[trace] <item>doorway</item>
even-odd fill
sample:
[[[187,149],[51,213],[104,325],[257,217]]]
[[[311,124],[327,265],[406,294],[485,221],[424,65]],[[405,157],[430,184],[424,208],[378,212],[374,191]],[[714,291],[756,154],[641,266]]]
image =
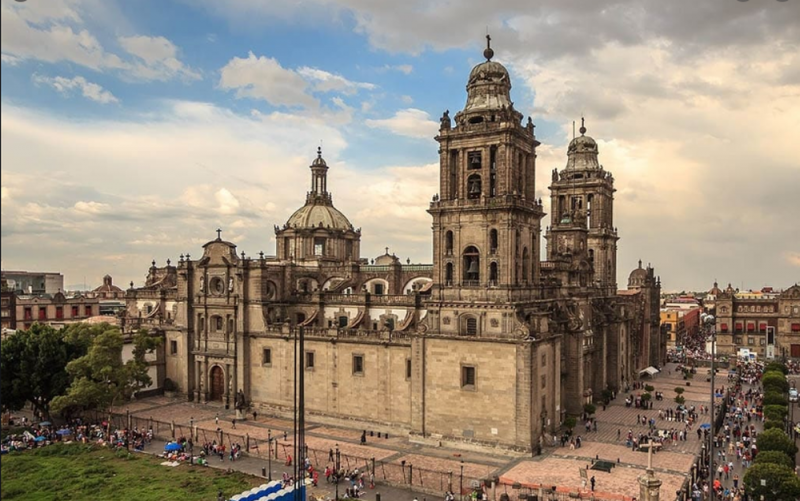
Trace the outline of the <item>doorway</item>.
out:
[[[217,401],[222,401],[225,390],[225,384],[224,373],[221,367],[217,365],[211,368],[210,376],[211,382],[210,387],[211,393],[210,400]]]

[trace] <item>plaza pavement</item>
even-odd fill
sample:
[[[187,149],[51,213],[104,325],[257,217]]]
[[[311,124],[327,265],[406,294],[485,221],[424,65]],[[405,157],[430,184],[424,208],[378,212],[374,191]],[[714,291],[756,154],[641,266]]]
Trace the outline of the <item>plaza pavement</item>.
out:
[[[635,424],[637,414],[655,418],[658,429],[679,428],[680,423],[658,419],[658,409],[674,408],[675,386],[685,387],[686,406],[708,405],[711,388],[704,369],[700,368],[689,386],[675,371],[675,364],[668,364],[663,372],[643,381],[664,393],[664,401],[654,401],[652,411],[625,407],[624,398],[629,395],[623,392],[604,410],[599,405],[597,412],[598,432],[587,432],[579,421],[574,434],[582,437],[583,447],[572,450],[567,447],[545,447],[543,455],[531,458],[499,454],[494,450],[483,453],[420,445],[409,441],[407,437],[394,435],[387,439],[369,435],[365,446],[360,444],[361,431],[316,423],[310,418],[307,424],[306,442],[316,455],[308,453],[319,469],[324,469],[328,458],[325,452],[338,445],[343,457],[373,458],[389,466],[383,474],[391,482],[402,485],[406,473],[398,467],[401,461],[415,465],[414,478],[415,487],[420,480],[425,487],[438,492],[450,482],[457,491],[462,463],[465,489],[475,480],[498,476],[509,485],[518,482],[526,486],[557,485],[564,492],[583,491],[579,469],[586,468],[595,457],[617,464],[609,473],[589,469],[588,476],[596,479],[595,499],[626,500],[639,496],[638,477],[644,474],[647,463],[647,453],[633,451],[624,445],[628,429],[637,435],[648,430],[648,426]],[[235,430],[231,421],[235,412],[216,404],[197,404],[154,396],[116,409],[123,413],[127,410],[136,418],[172,422],[187,431],[190,420],[206,435],[199,433],[199,442],[215,436],[217,427],[223,432],[255,439],[260,457],[244,458],[232,464],[226,460],[224,466],[257,474],[266,466],[265,452],[268,430],[278,439],[280,460],[292,448],[291,420],[259,415],[255,422],[250,414],[247,420],[237,422]],[[699,425],[709,421],[709,414],[701,414],[686,440],[671,444],[653,455],[653,469],[663,482],[661,494],[669,498],[681,487],[701,446],[695,431]],[[382,500],[410,500],[414,497],[402,488]],[[727,372],[721,371],[717,378],[717,388],[727,385]],[[278,476],[285,468],[282,461],[273,461],[273,469]],[[379,485],[377,489],[386,491],[390,487]],[[374,491],[369,491],[368,499],[374,499]],[[645,391],[631,390],[631,396]],[[283,439],[283,431],[289,432],[287,439]],[[617,441],[617,429],[622,437]],[[375,474],[378,481],[382,474]]]

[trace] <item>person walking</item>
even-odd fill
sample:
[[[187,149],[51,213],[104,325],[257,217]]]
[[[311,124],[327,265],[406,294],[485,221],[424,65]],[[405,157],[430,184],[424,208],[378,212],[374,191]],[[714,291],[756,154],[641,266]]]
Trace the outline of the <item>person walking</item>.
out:
[[[232,428],[235,429],[236,429],[236,420],[234,417],[232,420]]]
[[[365,429],[362,433],[360,441],[361,445],[365,445],[366,443],[366,431]]]
[[[590,480],[591,486],[592,493],[593,491],[594,493],[596,480],[594,476],[592,476]]]

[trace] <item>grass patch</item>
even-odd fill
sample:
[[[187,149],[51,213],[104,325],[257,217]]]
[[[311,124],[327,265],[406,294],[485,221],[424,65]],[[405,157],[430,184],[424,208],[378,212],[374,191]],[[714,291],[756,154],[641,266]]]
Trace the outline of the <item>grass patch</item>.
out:
[[[262,479],[237,472],[231,473],[216,469],[182,465],[174,468],[161,466],[162,459],[139,453],[129,456],[125,453],[118,454],[109,449],[99,449],[77,444],[64,445],[59,444],[32,451],[5,454],[1,462],[2,483],[0,487],[0,497],[4,500],[29,500],[54,501],[82,499],[90,499],[96,501],[162,501],[166,499],[215,499],[219,489],[228,497],[264,483]]]

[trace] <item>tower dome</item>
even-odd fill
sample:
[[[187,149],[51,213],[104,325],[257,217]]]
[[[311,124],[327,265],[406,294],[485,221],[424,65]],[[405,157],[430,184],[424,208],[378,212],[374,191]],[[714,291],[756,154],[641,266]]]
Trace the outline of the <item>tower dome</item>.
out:
[[[466,104],[462,113],[471,114],[476,112],[495,111],[512,108],[513,104],[510,98],[511,85],[508,70],[501,64],[491,60],[495,53],[490,46],[491,38],[487,34],[487,49],[483,52],[487,60],[476,65],[470,73],[467,88],[468,95]]]
[[[598,161],[598,147],[596,141],[592,138],[585,135],[586,130],[584,118],[582,118],[580,131],[581,135],[573,139],[568,146],[568,157],[566,169],[571,170],[582,170],[599,169],[600,165]]]

